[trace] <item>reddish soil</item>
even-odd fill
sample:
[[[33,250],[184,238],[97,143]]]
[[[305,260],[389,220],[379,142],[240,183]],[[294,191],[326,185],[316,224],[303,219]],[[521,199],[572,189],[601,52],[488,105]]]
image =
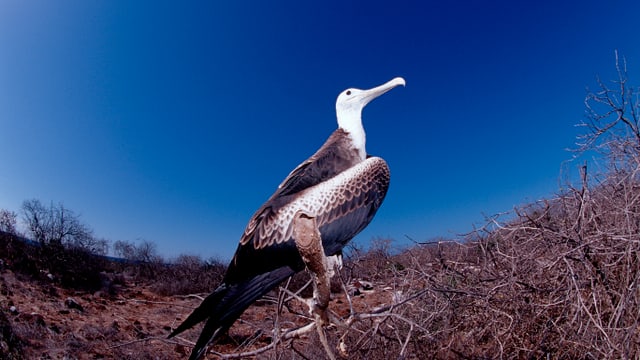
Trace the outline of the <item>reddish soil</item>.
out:
[[[73,291],[60,288],[51,283],[23,279],[8,269],[0,272],[0,309],[6,316],[13,332],[20,339],[21,349],[17,352],[4,348],[8,354],[14,354],[14,358],[37,359],[177,359],[186,358],[191,350],[191,346],[199,334],[200,327],[190,330],[174,339],[167,339],[167,335],[202,301],[195,296],[179,296],[165,297],[154,294],[147,287],[129,284],[118,289],[114,296],[103,292],[90,293]],[[263,300],[249,308],[214,349],[218,352],[227,353],[252,350],[269,344],[276,316],[276,307],[273,301]],[[360,312],[390,302],[391,293],[381,290],[352,297],[354,308]],[[292,328],[309,323],[304,317],[307,311],[302,304],[297,303],[288,309],[284,306],[278,321],[281,328]],[[344,294],[335,294],[329,308],[341,315],[349,314],[349,307]],[[0,346],[0,358],[9,358]],[[300,312],[296,316],[289,311]]]

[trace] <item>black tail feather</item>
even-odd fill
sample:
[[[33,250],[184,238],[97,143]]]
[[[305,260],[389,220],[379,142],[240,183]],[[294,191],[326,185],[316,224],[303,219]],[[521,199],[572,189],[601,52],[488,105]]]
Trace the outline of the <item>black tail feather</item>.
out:
[[[221,304],[229,289],[226,284],[221,284],[218,288],[203,300],[199,307],[194,310],[168,337],[171,338],[186,330],[203,321],[212,315],[217,307]]]
[[[240,316],[251,304],[276,286],[285,279],[295,273],[290,267],[283,267],[258,276],[246,282],[232,285],[224,284],[220,286],[202,302],[200,306],[193,311],[186,320],[175,329],[169,336],[170,338],[192,327],[198,323],[208,319],[204,328],[190,356],[190,360],[195,360],[200,358],[206,349],[207,344],[214,341],[227,331]]]

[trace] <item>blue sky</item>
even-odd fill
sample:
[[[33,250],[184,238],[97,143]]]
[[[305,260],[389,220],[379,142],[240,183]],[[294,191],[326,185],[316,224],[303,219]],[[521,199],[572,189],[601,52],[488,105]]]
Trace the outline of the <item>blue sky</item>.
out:
[[[389,194],[373,223],[357,238],[363,243],[374,237],[391,237],[403,245],[406,235],[420,241],[470,231],[484,216],[511,210],[515,206],[553,195],[559,188],[561,163],[572,156],[565,149],[572,147],[579,129],[574,126],[583,118],[585,87],[595,85],[595,77],[614,79],[614,49],[626,57],[633,82],[640,70],[637,17],[640,3],[633,1],[498,1],[301,2],[297,1],[252,2],[32,1],[5,0],[0,9],[0,207],[18,212],[24,199],[58,203],[77,212],[98,236],[111,240],[152,240],[165,257],[185,253],[229,259],[250,216],[270,195],[290,170],[313,153],[336,127],[334,102],[339,92],[348,87],[369,88],[401,75],[407,80],[406,88],[397,88],[366,106],[363,115],[369,153],[385,158],[393,170]]]

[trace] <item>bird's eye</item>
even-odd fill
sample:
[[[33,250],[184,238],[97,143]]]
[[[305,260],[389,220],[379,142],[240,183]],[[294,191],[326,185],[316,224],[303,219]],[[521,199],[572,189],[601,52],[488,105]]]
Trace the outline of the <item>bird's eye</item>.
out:
[[[351,95],[351,91],[349,90],[347,90],[346,93],[346,95]]]

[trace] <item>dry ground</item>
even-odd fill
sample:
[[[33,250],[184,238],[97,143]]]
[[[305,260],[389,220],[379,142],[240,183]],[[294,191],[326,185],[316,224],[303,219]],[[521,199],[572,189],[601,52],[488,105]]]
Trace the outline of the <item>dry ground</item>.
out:
[[[201,328],[193,329],[173,339],[166,339],[172,328],[176,326],[202,301],[195,296],[161,296],[150,291],[148,286],[127,285],[119,288],[115,296],[99,291],[94,293],[80,292],[61,288],[51,283],[31,281],[6,269],[0,273],[0,307],[13,331],[21,341],[20,348],[13,353],[5,341],[0,358],[9,358],[40,359],[175,359],[186,358],[191,349],[190,342],[195,342]],[[276,317],[282,329],[304,325],[308,322],[303,316],[307,310],[299,303],[290,304],[292,310],[303,315],[293,315],[285,306],[278,318],[275,303],[266,299],[250,307],[215,349],[222,353],[256,350],[271,343],[271,333]],[[364,312],[390,302],[393,293],[388,289],[384,290],[379,285],[377,291],[367,291],[352,297],[354,309]],[[349,313],[348,304],[343,293],[335,295],[329,307],[343,317]],[[306,353],[311,353],[305,347],[309,344],[317,346],[316,340],[303,338],[291,345]],[[277,351],[271,351],[260,354],[258,358],[272,358]],[[316,334],[312,332],[308,337],[315,338]]]

